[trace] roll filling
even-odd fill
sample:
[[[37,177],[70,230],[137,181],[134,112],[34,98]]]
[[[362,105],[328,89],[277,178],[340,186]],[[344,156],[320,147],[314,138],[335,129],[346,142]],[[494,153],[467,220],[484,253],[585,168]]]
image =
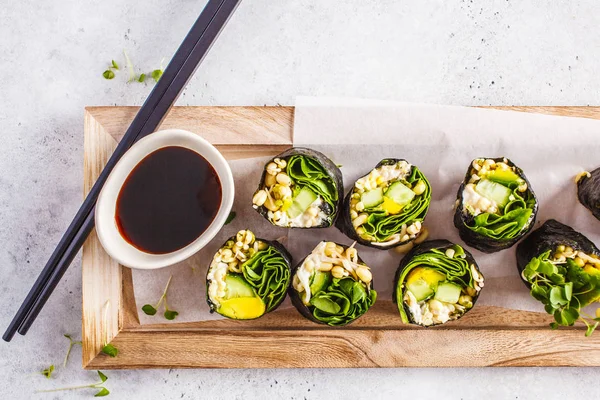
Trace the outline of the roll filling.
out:
[[[357,250],[353,246],[347,247],[331,242],[322,241],[297,267],[294,273],[290,290],[292,301],[298,310],[306,317],[314,321],[332,326],[341,326],[352,322],[365,313],[375,302],[377,293],[372,288],[372,275],[370,269],[358,256]]]
[[[421,235],[424,229],[423,223],[431,201],[431,187],[424,175],[417,167],[412,165],[405,160],[395,159],[384,159],[366,175],[357,180],[344,202],[344,214],[338,221],[337,225],[343,233],[362,244],[375,248],[386,249],[409,243]]]
[[[296,228],[328,227],[332,225],[337,216],[343,190],[342,175],[338,168],[324,155],[311,149],[295,148],[281,154],[266,164],[259,187],[253,197],[253,207],[274,225],[283,227]]]
[[[234,319],[255,319],[275,309],[284,299],[289,285],[291,273],[291,257],[281,244],[260,239],[256,239],[254,234],[248,230],[242,230],[224,244],[214,256],[207,273],[207,300],[212,312],[216,312],[226,317]]]
[[[488,159],[474,159],[458,192],[457,208],[455,212],[454,223],[459,230],[461,237],[467,244],[485,252],[493,252],[510,247],[528,232],[533,226],[538,207],[535,195],[521,170],[506,158]]]
[[[408,253],[402,261],[398,270],[395,284],[396,288],[394,299],[398,305],[398,309],[403,322],[424,326],[429,326],[441,324],[460,318],[473,307],[484,284],[484,278],[471,254],[458,245],[443,240],[425,242]]]

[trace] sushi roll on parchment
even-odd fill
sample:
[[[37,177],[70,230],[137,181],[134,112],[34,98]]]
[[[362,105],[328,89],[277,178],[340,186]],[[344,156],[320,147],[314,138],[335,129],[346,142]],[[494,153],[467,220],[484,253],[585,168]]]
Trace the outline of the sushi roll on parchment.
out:
[[[321,153],[310,149],[297,147],[283,152],[266,164],[257,190],[252,199],[253,207],[265,218],[275,226],[291,228],[322,228],[332,226],[338,215],[341,205],[343,194],[343,186],[342,175],[339,169],[331,160]]]
[[[276,309],[284,299],[290,282],[292,257],[284,247],[278,242],[259,239],[249,230],[241,230],[224,244],[214,256],[207,273],[207,301],[212,312],[216,312],[228,318],[243,320],[257,318]]]
[[[432,240],[423,243],[415,247],[403,258],[397,271],[395,281],[394,302],[398,305],[398,309],[403,322],[423,326],[430,326],[442,324],[460,318],[474,306],[484,285],[484,278],[471,254],[459,245],[450,242],[446,240]]]
[[[343,210],[336,224],[339,229],[350,238],[364,245],[380,249],[387,249],[407,244],[413,241],[425,231],[423,223],[428,211],[431,200],[431,187],[423,173],[415,166],[402,159],[383,159],[370,172],[357,180],[344,200]]]
[[[296,266],[293,272],[292,285],[290,289],[290,296],[294,305],[303,316],[315,322],[332,326],[341,326],[349,324],[367,312],[376,300],[377,293],[373,288],[372,274],[369,268],[360,258],[357,251],[353,246],[349,247],[332,242],[321,241],[309,255]]]
[[[591,172],[585,171],[577,175],[576,180],[578,196],[579,202],[591,212],[596,219],[600,220],[600,168],[598,168]]]
[[[523,171],[507,158],[501,158],[489,159],[479,158],[472,161],[469,167],[464,180],[458,189],[454,221],[454,225],[458,229],[461,239],[468,245],[486,253],[493,253],[510,247],[523,237],[533,228],[538,208],[537,199]]]
[[[543,304],[546,312],[554,316],[556,325],[567,326],[573,325],[578,319],[589,327],[586,335],[591,334],[598,323],[593,321],[594,316],[583,313],[582,308],[596,302],[600,302],[600,250],[586,237],[570,227],[552,219],[547,221],[518,245],[516,253],[518,270],[524,282],[530,289],[531,296]],[[600,319],[600,307],[595,312],[595,317]]]

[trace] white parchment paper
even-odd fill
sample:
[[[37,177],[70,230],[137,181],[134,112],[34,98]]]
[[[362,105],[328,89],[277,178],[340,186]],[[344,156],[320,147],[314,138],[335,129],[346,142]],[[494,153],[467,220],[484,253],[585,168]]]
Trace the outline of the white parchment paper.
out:
[[[584,169],[590,170],[600,165],[600,121],[585,119],[462,107],[413,104],[372,100],[298,97],[296,105],[294,136],[294,144],[320,150],[342,167],[346,192],[355,180],[370,171],[381,159],[389,157],[404,158],[424,171],[432,186],[432,201],[425,223],[432,239],[443,238],[463,245],[452,221],[456,193],[471,160],[477,157],[508,157],[524,170],[540,203],[536,227],[551,217],[570,225],[596,243],[600,243],[600,223],[577,201],[574,176]],[[165,269],[152,271],[133,270],[135,294],[138,307],[157,301],[171,273],[173,278],[169,295],[169,306],[179,312],[176,322],[222,318],[209,314],[205,299],[205,282],[206,270],[215,251],[227,238],[241,229],[251,228],[258,236],[267,239],[283,238],[284,243],[297,262],[301,259],[323,238],[351,245],[351,241],[334,228],[315,230],[286,229],[273,227],[251,208],[251,197],[257,185],[266,158],[230,162],[236,185],[236,197],[234,206],[237,216],[205,249],[187,261]],[[476,259],[486,279],[478,304],[494,305],[509,308],[544,312],[542,306],[531,298],[526,287],[521,281],[516,268],[515,247],[489,255],[466,246]],[[368,248],[358,245],[359,253],[374,272],[374,286],[382,300],[391,300],[394,273],[402,257],[394,252]],[[140,312],[141,323],[165,322],[161,315],[149,317]],[[287,299],[281,307],[292,307]]]

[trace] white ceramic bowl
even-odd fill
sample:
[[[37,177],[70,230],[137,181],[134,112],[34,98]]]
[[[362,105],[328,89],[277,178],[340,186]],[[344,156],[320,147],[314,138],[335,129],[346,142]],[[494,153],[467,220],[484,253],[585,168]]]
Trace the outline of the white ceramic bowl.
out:
[[[168,266],[187,259],[205,246],[218,232],[224,224],[231,210],[234,198],[234,183],[231,170],[227,162],[218,150],[208,142],[196,134],[187,131],[176,129],[170,129],[156,132],[142,139],[130,148],[116,165],[107,180],[99,196],[95,211],[95,220],[97,236],[107,253],[121,264],[128,267],[144,269],[154,269]],[[182,249],[169,253],[156,255],[143,252],[126,241],[119,232],[115,218],[117,197],[126,179],[138,163],[149,154],[159,149],[168,146],[181,146],[196,152],[206,159],[213,167],[219,178],[222,188],[222,199],[220,207],[214,219],[207,229],[194,241]]]

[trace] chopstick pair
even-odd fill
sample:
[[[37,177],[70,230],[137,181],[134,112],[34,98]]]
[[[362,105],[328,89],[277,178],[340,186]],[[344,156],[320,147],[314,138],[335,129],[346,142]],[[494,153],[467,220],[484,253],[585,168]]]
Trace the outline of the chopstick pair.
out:
[[[16,332],[25,335],[90,233],[94,226],[94,213],[96,200],[111,171],[123,155],[135,142],[156,130],[207,53],[241,0],[210,0],[207,4],[173,57],[160,79],[139,111],[87,196],[79,210],[40,274],[3,336],[3,340],[10,341]]]

